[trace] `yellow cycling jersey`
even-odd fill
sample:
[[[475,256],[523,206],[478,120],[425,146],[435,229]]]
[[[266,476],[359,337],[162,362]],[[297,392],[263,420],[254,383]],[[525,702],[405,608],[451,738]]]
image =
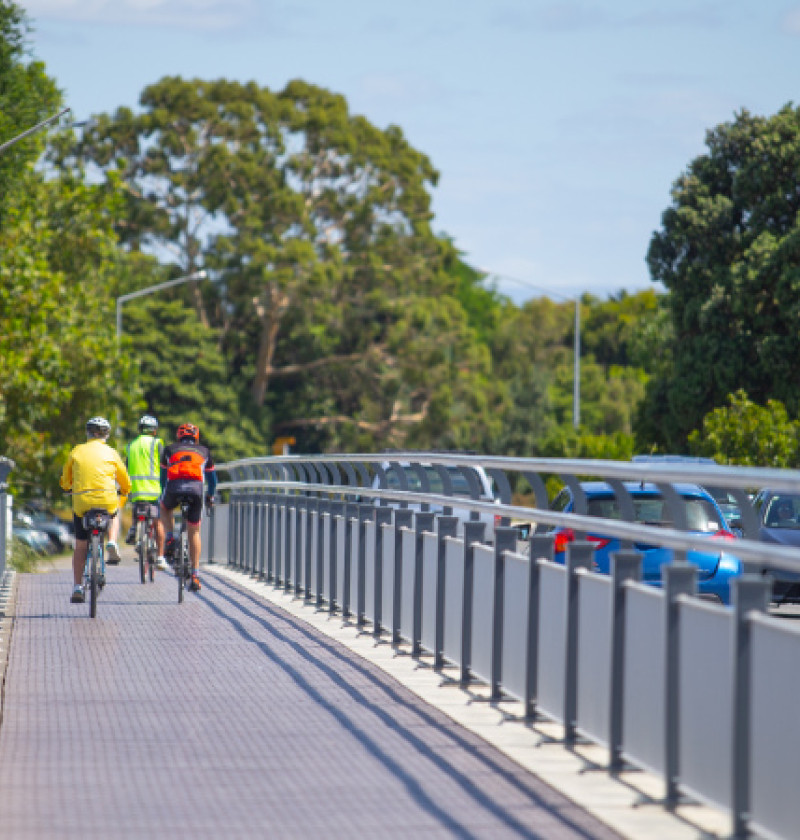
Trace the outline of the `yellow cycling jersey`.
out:
[[[118,499],[117,486],[123,496],[127,496],[131,488],[131,482],[127,471],[118,453],[101,439],[95,438],[73,448],[64,467],[60,481],[62,489],[72,491],[72,508],[75,514],[80,515],[95,507],[103,508],[112,513],[124,503],[124,499]]]

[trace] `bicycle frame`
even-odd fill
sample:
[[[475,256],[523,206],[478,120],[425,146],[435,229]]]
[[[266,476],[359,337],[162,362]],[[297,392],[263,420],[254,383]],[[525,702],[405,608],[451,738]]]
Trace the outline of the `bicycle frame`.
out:
[[[183,603],[184,591],[187,580],[191,577],[192,569],[188,541],[188,529],[187,522],[188,512],[191,500],[184,497],[179,497],[181,516],[181,522],[179,536],[177,543],[177,547],[178,555],[175,564],[175,574],[178,581],[178,602]]]
[[[112,516],[105,509],[92,509],[83,515],[83,524],[89,534],[86,559],[83,578],[84,598],[89,592],[90,618],[96,617],[97,601],[100,592],[105,585],[105,556],[103,538],[108,528]]]
[[[145,583],[148,575],[150,582],[154,582],[156,558],[156,523],[158,519],[157,502],[135,502],[134,511],[136,534],[136,549],[139,561],[141,583]],[[152,513],[156,506],[156,514]]]

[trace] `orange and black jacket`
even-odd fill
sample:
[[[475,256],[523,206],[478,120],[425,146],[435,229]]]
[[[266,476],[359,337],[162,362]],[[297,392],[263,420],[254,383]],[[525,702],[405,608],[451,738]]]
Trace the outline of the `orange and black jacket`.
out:
[[[181,441],[170,444],[164,448],[160,464],[162,477],[162,485],[171,482],[197,481],[202,484],[205,478],[208,488],[208,494],[213,496],[216,488],[217,480],[213,460],[209,449],[204,445],[190,441]]]

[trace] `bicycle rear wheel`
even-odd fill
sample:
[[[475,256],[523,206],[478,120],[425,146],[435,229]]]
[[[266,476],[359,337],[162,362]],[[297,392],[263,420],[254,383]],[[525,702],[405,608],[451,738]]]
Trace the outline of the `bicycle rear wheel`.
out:
[[[145,564],[148,545],[148,536],[145,521],[139,520],[136,524],[136,545],[139,563],[140,580],[143,585],[146,581]]]
[[[148,567],[148,572],[150,583],[154,582],[156,562],[157,562],[157,542],[155,536],[155,526],[151,521],[147,533],[147,545]]]
[[[97,567],[100,538],[98,534],[93,533],[91,539],[90,552],[91,550],[90,573],[90,618],[96,617],[98,593],[98,571]]]
[[[178,602],[183,603],[185,584],[186,572],[188,568],[189,559],[188,554],[188,543],[186,531],[184,522],[182,523],[179,537],[178,554],[179,559],[176,568],[176,576],[178,580]]]

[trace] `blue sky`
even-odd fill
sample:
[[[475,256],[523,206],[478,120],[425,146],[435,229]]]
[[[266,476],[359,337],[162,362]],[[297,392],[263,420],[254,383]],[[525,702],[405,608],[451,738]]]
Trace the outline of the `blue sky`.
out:
[[[469,263],[494,274],[499,290],[518,300],[548,294],[555,299],[589,292],[600,297],[654,287],[644,261],[650,238],[670,200],[670,185],[704,148],[705,132],[742,110],[769,116],[790,101],[800,106],[800,0],[603,0],[567,2],[528,0],[262,0],[17,0],[33,22],[31,49],[57,79],[77,120],[124,105],[135,106],[142,88],[166,75],[252,80],[277,91],[290,79],[301,78],[346,96],[350,108],[378,126],[399,125],[413,146],[428,155],[441,176],[434,193],[435,229],[452,237]]]

